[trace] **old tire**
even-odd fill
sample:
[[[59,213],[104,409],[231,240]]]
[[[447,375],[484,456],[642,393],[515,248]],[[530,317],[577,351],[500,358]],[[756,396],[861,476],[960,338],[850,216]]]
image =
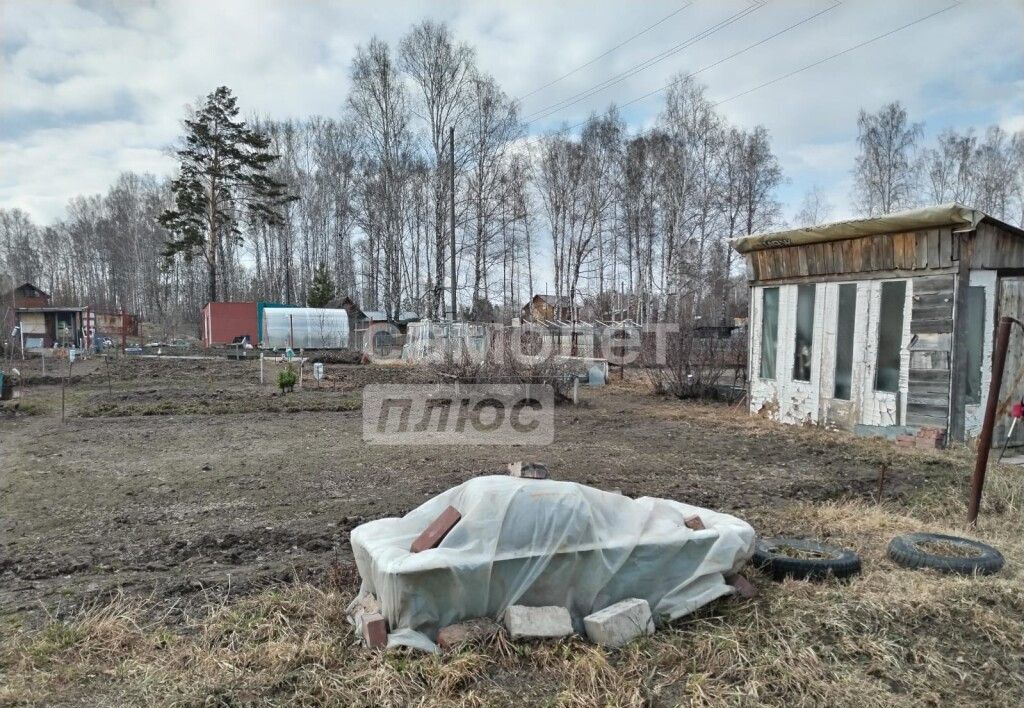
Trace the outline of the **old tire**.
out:
[[[976,574],[991,574],[999,571],[1004,566],[1004,558],[998,550],[986,544],[966,538],[940,534],[922,533],[913,533],[893,538],[888,547],[888,555],[897,564],[904,567],[917,569],[928,568],[943,572],[969,575]],[[921,548],[921,543],[945,543],[971,551],[975,555],[967,556],[945,555],[926,551]]]
[[[828,577],[845,578],[858,574],[861,569],[861,561],[858,555],[852,550],[822,544],[811,540],[779,537],[780,538],[757,539],[753,560],[754,565],[777,581],[787,578],[814,580],[822,580]],[[786,549],[820,556],[809,558],[794,557],[785,553]]]

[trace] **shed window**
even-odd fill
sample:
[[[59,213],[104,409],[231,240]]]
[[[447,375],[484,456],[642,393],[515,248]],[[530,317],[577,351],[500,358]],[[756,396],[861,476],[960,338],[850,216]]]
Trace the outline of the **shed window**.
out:
[[[837,322],[834,399],[850,400],[851,394],[855,318],[856,300],[856,284],[851,283],[839,285]]]
[[[793,376],[794,381],[810,381],[813,340],[815,284],[798,285]]]
[[[766,379],[774,379],[776,374],[779,296],[779,287],[762,289],[762,313],[760,367],[760,377]]]
[[[967,290],[967,310],[965,335],[967,347],[967,379],[966,402],[970,404],[980,404],[982,394],[982,361],[984,342],[985,318],[985,288],[981,286],[970,286]]]
[[[879,391],[894,392],[898,391],[901,360],[901,349],[903,333],[906,285],[906,281],[888,281],[881,284],[881,295],[876,366],[875,389]]]

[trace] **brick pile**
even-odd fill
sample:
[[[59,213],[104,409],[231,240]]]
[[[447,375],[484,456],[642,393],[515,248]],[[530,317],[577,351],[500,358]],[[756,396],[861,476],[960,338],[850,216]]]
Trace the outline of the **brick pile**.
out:
[[[895,442],[897,446],[906,448],[929,449],[943,449],[945,441],[945,429],[930,427],[921,427],[915,436],[903,435],[897,437]]]

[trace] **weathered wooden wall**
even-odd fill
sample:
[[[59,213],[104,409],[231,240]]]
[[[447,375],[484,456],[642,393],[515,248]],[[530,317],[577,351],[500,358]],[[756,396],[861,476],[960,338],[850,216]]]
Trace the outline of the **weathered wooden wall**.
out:
[[[974,239],[971,269],[1024,269],[1024,238],[1014,233],[1009,232],[993,224],[983,222],[978,225]]]
[[[864,237],[828,242],[777,247],[746,253],[747,280],[760,282],[816,276],[866,274],[882,271],[917,271],[950,268],[955,264],[954,241],[951,227],[939,229]]]
[[[918,336],[911,350],[906,425],[946,428],[949,410],[951,354],[953,325],[954,275],[940,275],[915,278],[910,327],[912,335]]]

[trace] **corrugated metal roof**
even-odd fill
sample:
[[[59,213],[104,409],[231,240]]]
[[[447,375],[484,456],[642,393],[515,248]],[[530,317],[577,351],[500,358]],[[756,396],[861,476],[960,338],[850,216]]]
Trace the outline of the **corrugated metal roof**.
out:
[[[794,245],[802,245],[867,236],[914,231],[952,225],[972,229],[984,220],[1024,238],[1024,230],[996,219],[978,210],[955,203],[950,203],[877,216],[836,222],[796,229],[744,236],[731,240],[731,246],[740,253]]]

